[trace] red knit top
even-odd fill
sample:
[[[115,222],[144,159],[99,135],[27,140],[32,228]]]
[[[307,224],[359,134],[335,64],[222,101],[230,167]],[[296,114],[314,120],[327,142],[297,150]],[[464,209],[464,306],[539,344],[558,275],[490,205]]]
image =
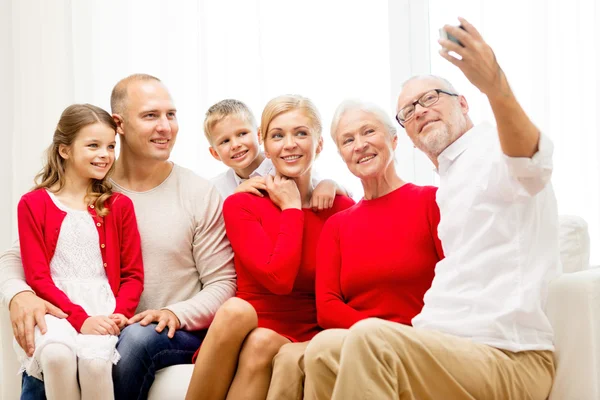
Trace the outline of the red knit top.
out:
[[[18,224],[21,253],[26,281],[38,296],[57,306],[68,315],[67,319],[79,333],[82,325],[89,316],[82,307],[71,302],[67,295],[54,284],[50,272],[50,263],[55,251],[61,226],[66,214],[56,206],[45,189],[38,189],[23,195],[18,205]],[[115,192],[105,203],[110,212],[104,217],[99,217],[92,205],[88,209],[98,229],[100,249],[109,283],[116,299],[116,307],[114,313],[120,313],[129,318],[134,315],[143,289],[143,266],[140,239],[133,204],[127,196]]]
[[[267,197],[263,198],[246,193],[239,193],[228,197],[225,201],[223,211],[227,233],[233,249],[237,280],[237,296],[249,302],[258,313],[258,326],[271,329],[293,341],[307,341],[320,331],[317,323],[315,293],[316,250],[322,227],[330,216],[353,205],[354,201],[348,197],[337,196],[331,209],[313,213],[311,209],[289,209],[282,211]]]
[[[375,317],[410,325],[412,318],[420,312],[423,306],[423,297],[433,281],[435,264],[443,257],[442,247],[437,235],[437,227],[440,219],[439,210],[435,201],[436,188],[428,186],[423,187],[406,183],[398,189],[377,199],[360,201],[357,205],[333,216],[324,227],[318,251],[316,288],[318,319],[321,328],[348,328],[362,319]]]

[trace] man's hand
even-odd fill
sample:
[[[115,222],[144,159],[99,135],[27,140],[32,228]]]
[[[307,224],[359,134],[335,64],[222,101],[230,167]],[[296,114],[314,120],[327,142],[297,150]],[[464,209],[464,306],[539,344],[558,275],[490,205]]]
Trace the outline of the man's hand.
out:
[[[257,176],[248,179],[242,183],[236,188],[235,193],[242,193],[244,192],[253,194],[264,198],[264,194],[260,192],[267,189],[264,177]]]
[[[454,36],[461,42],[463,46],[446,39],[439,39],[439,44],[443,47],[440,51],[441,56],[459,68],[469,80],[474,85],[483,93],[489,97],[500,95],[507,96],[511,94],[510,88],[506,78],[496,59],[494,52],[491,48],[484,40],[476,28],[463,18],[459,18],[460,23],[464,29],[454,26],[447,25],[443,27],[445,31]],[[459,55],[462,59],[460,60],[449,54],[449,50]]]
[[[266,188],[270,198],[276,206],[283,210],[293,208],[302,209],[302,201],[300,197],[299,189],[294,181],[285,177],[278,175],[274,176],[269,175],[265,176]]]
[[[45,334],[47,330],[45,319],[45,314],[50,314],[58,318],[65,318],[69,316],[57,307],[35,295],[33,292],[26,291],[16,294],[11,300],[9,305],[11,324],[12,324],[14,336],[21,347],[27,354],[31,358],[35,349],[35,342],[34,329],[37,324],[42,334]]]
[[[323,180],[317,185],[313,191],[311,198],[311,206],[314,211],[327,209],[332,208],[338,188],[337,184],[331,180]]]
[[[141,326],[146,326],[153,322],[158,322],[158,323],[155,329],[159,333],[163,331],[165,327],[169,327],[167,337],[172,338],[181,325],[177,316],[172,311],[165,309],[160,310],[148,310],[135,315],[126,322],[129,325],[139,322]]]
[[[116,336],[120,334],[120,330],[114,320],[106,316],[97,316],[89,317],[86,319],[81,327],[81,333],[91,335],[114,335]]]
[[[509,157],[524,157],[531,158],[539,149],[540,131],[532,122],[516,99],[509,85],[506,77],[499,65],[492,49],[483,39],[477,30],[466,19],[458,18],[464,30],[457,27],[447,26],[443,28],[458,39],[464,47],[448,40],[439,39],[439,43],[444,48],[439,52],[442,56],[460,69],[473,85],[488,97],[496,122],[500,142],[503,153]],[[447,53],[451,51],[457,53],[462,59],[461,61]]]
[[[108,316],[118,327],[121,331],[127,324],[128,320],[128,318],[124,316],[125,315],[119,313],[115,313]]]

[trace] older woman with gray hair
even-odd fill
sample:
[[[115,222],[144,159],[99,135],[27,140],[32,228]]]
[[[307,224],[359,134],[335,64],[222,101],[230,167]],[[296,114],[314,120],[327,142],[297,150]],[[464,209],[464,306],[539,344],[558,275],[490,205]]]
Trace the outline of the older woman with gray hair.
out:
[[[354,101],[345,101],[336,109],[331,128],[331,136],[349,170],[361,180],[364,190],[364,198],[354,206],[338,213],[328,220],[321,234],[317,255],[316,300],[318,324],[327,330],[318,334],[319,341],[310,341],[304,354],[305,360],[297,356],[302,344],[285,345],[276,358],[274,371],[290,382],[288,393],[269,393],[269,398],[302,398],[302,381],[305,361],[307,370],[311,365],[311,360],[329,358],[327,353],[339,351],[347,329],[360,320],[375,317],[410,325],[412,318],[422,310],[424,295],[431,285],[436,263],[444,256],[437,234],[439,211],[435,201],[436,187],[418,186],[404,181],[399,177],[395,168],[394,155],[397,144],[396,130],[387,114],[375,105]],[[321,393],[307,378],[304,389],[304,398],[329,399],[333,393]],[[331,377],[320,376],[320,380],[336,377],[332,372]],[[275,374],[272,381],[276,381],[280,378]]]

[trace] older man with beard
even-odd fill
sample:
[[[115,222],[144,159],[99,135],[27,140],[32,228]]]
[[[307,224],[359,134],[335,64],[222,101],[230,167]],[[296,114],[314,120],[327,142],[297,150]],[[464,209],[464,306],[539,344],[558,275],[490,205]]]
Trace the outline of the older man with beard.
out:
[[[559,271],[557,206],[550,179],[552,171],[552,143],[534,126],[518,103],[491,49],[472,25],[460,18],[462,28],[446,26],[445,30],[459,39],[463,46],[447,40],[440,40],[442,56],[460,68],[470,81],[489,98],[498,128],[485,124],[474,126],[468,115],[468,103],[447,81],[433,76],[415,77],[406,82],[399,97],[397,119],[417,147],[432,160],[441,178],[436,200],[440,209],[439,235],[446,258],[437,263],[432,287],[425,293],[423,310],[412,321],[413,326],[372,318],[361,321],[352,326],[336,349],[327,345],[327,331],[316,336],[308,347],[305,357],[306,387],[314,387],[313,398],[352,399],[547,399],[554,377],[553,332],[544,310],[548,283]],[[454,58],[448,51],[456,52],[462,59]]]

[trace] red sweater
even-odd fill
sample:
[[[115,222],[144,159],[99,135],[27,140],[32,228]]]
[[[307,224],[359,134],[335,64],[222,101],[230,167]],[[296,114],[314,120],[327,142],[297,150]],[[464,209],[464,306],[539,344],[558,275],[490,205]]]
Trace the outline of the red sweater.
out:
[[[353,205],[353,200],[343,196],[337,196],[331,209],[315,213],[310,209],[289,209],[282,211],[267,197],[263,198],[246,193],[239,193],[228,197],[225,201],[223,211],[227,233],[234,252],[234,258],[237,275],[237,296],[249,302],[257,310],[259,327],[269,328],[294,341],[307,341],[320,331],[317,323],[315,297],[316,248],[322,228],[330,216]]]
[[[362,319],[375,317],[410,325],[412,318],[420,312],[423,306],[423,297],[433,281],[435,264],[444,256],[437,234],[439,219],[439,210],[435,201],[436,188],[406,184],[381,198],[360,201],[357,205],[333,216],[324,227],[318,249],[316,288],[317,308],[319,325],[323,328],[348,328]]]
[[[67,319],[79,333],[83,323],[89,316],[82,307],[71,302],[65,293],[56,287],[50,273],[50,263],[55,251],[61,226],[66,214],[55,205],[45,189],[39,189],[23,195],[18,205],[18,223],[21,253],[26,280],[38,296],[55,305],[69,315]],[[114,193],[105,204],[110,211],[105,217],[98,217],[92,205],[88,209],[96,224],[99,236],[99,244],[109,283],[116,299],[116,307],[114,312],[130,317],[135,313],[143,288],[143,267],[140,238],[132,201],[123,194]]]

